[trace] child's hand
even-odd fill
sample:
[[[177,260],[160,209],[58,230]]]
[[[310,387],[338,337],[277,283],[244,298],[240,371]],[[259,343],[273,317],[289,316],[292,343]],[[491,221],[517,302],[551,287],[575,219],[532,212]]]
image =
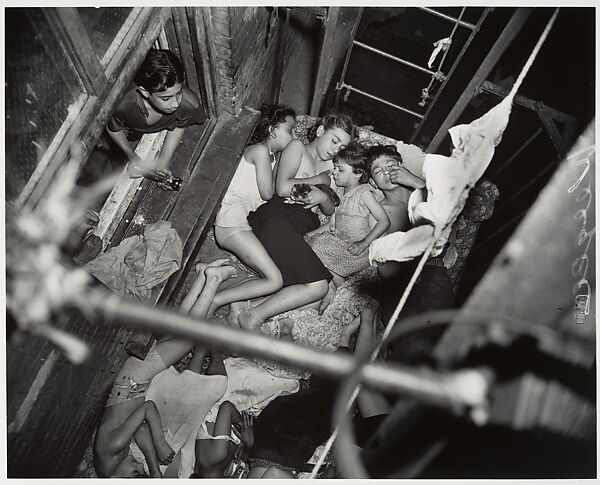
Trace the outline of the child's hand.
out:
[[[242,417],[242,422],[237,424],[233,426],[233,431],[247,448],[252,448],[254,441],[253,421],[253,417],[246,411],[242,411],[241,415]]]
[[[329,196],[325,192],[315,185],[311,185],[311,190],[302,200],[305,204],[306,208],[311,208],[329,200]]]
[[[391,182],[395,184],[400,185],[406,186],[414,188],[419,188],[425,186],[425,182],[423,180],[416,176],[406,168],[402,166],[398,165],[391,165],[387,170],[387,174]]]
[[[129,162],[126,169],[127,173],[130,178],[138,178],[143,176],[139,169],[144,169],[148,170],[153,168],[151,164],[144,160],[135,153],[129,158]]]
[[[358,242],[352,243],[348,248],[348,250],[352,255],[357,256],[361,254],[367,249],[368,245],[364,244],[363,240]]]

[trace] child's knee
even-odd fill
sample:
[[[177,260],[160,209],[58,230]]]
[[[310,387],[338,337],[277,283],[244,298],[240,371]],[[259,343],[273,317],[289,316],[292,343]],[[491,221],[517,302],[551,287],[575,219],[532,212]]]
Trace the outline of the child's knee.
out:
[[[320,280],[320,281],[309,283],[306,285],[310,290],[312,295],[316,298],[322,298],[326,295],[328,291],[329,285],[327,280]]]
[[[283,278],[280,272],[278,270],[277,272],[270,275],[269,274],[267,278],[269,282],[269,287],[268,289],[270,293],[273,293],[279,290],[283,287]]]

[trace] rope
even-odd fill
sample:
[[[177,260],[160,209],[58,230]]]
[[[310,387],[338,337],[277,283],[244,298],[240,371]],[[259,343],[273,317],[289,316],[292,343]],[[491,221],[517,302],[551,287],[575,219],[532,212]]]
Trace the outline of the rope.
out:
[[[403,293],[401,298],[388,322],[383,335],[374,349],[368,362],[372,363],[377,357],[382,346],[389,336],[393,328],[394,324],[405,304],[432,250],[437,240],[434,239],[423,254],[406,288]],[[313,469],[309,478],[312,479],[316,477],[339,432],[339,424],[338,424],[324,447],[318,460]],[[361,385],[357,385],[354,389],[347,403],[346,412],[352,407],[359,393]]]
[[[450,50],[452,43],[453,37],[459,25],[459,23],[465,13],[466,7],[463,7],[459,16],[455,23],[453,28],[449,37],[450,41],[451,41],[448,47],[443,54],[439,65],[437,71],[440,72],[447,56]],[[437,77],[433,75],[427,88],[425,88],[429,91]]]
[[[403,307],[431,252],[437,240],[435,238],[422,256],[420,261],[396,308],[389,320],[383,335],[373,352],[370,359],[372,363],[379,353],[381,347],[390,334],[394,324]],[[529,57],[515,83],[506,99],[512,99],[523,81],[529,70],[548,34],[558,14],[559,8],[557,8],[554,13]],[[310,479],[314,479],[318,473],[338,434],[339,430],[339,422],[334,431],[324,447],[320,456],[309,477]],[[360,384],[354,388],[346,407],[346,412],[353,405],[360,390]]]

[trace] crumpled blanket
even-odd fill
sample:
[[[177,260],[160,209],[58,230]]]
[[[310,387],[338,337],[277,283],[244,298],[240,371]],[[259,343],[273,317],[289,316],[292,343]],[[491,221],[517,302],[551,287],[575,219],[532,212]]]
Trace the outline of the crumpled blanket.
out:
[[[166,221],[160,221],[146,226],[143,236],[132,236],[123,240],[118,246],[111,249],[88,263],[84,268],[111,289],[123,295],[130,295],[141,300],[150,299],[152,288],[158,285],[180,268],[182,257],[182,242],[176,231],[171,228],[171,223]]]
[[[399,231],[377,239],[369,246],[369,257],[371,264],[382,263],[389,260],[404,261],[410,260],[424,253],[433,241],[435,242],[431,255],[436,256],[441,253],[448,238],[453,224],[464,206],[470,190],[483,174],[490,162],[509,120],[513,93],[483,116],[469,124],[452,127],[449,131],[454,147],[450,157],[433,154],[427,154],[423,168],[427,190],[426,196],[423,190],[414,191],[409,200],[409,218],[415,227],[406,232]]]
[[[176,453],[181,453],[178,475],[181,478],[188,478],[193,473],[195,461],[195,444],[196,436],[201,424],[213,405],[221,399],[227,388],[227,377],[218,375],[203,375],[187,370],[179,373],[172,365],[153,378],[145,399],[154,401],[160,414],[166,441]],[[137,444],[132,440],[130,449],[134,458],[143,463],[146,471],[148,471],[145,459]],[[169,465],[160,465],[163,474]]]

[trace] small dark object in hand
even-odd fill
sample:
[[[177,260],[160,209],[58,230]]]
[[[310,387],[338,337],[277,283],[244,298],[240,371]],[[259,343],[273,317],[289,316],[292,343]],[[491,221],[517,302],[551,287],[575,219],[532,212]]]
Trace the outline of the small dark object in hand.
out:
[[[155,182],[164,190],[179,191],[182,186],[182,179],[168,174],[168,173],[162,171],[135,166],[135,168],[142,176],[151,180]]]
[[[302,202],[312,189],[313,185],[304,183],[299,184],[294,184],[290,194],[290,198],[295,201]],[[335,206],[337,206],[340,204],[340,200],[338,196],[335,192],[329,185],[323,184],[315,184],[317,187],[327,194],[329,198],[333,201]]]

